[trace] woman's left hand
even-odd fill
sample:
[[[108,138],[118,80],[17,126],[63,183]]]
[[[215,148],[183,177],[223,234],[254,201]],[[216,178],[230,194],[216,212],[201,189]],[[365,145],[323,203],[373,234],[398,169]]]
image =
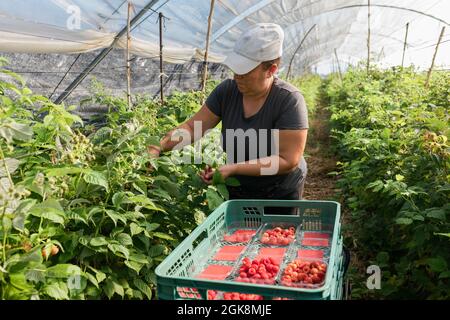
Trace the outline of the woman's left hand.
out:
[[[214,171],[208,166],[207,165],[206,169],[201,171],[200,176],[204,182],[208,184],[212,184],[213,174],[214,176],[215,171]],[[218,171],[222,175],[223,179],[226,179],[234,174],[234,169],[233,165],[224,165],[215,170]]]
[[[219,166],[218,170],[221,174],[223,178],[223,179],[227,179],[229,177],[234,175],[234,166],[232,165],[224,165],[220,167]]]

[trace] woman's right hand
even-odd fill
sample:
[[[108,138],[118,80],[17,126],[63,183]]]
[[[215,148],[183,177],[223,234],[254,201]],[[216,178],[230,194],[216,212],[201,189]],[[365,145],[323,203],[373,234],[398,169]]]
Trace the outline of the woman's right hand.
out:
[[[161,150],[160,152],[160,147],[153,145],[151,145],[147,147],[147,150],[149,154],[150,158],[157,158],[160,156]],[[150,162],[147,169],[147,170],[149,173],[153,172],[154,168],[151,164]]]
[[[213,169],[208,165],[207,164],[204,170],[200,171],[200,178],[207,184],[211,184],[212,182],[213,173]]]

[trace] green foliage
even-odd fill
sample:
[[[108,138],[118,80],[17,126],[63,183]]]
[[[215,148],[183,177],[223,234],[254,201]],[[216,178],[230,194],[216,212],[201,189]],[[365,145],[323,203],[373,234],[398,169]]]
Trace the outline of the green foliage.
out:
[[[340,179],[338,184],[346,198],[346,206],[350,209],[351,219],[347,231],[352,237],[346,240],[351,244],[358,243],[357,249],[361,260],[380,265],[383,278],[381,291],[371,292],[357,288],[360,295],[400,299],[449,299],[450,253],[448,240],[444,235],[450,231],[450,146],[448,140],[450,124],[449,107],[450,73],[434,73],[429,90],[424,87],[425,75],[415,72],[413,68],[393,68],[385,71],[373,68],[368,76],[365,70],[351,69],[345,74],[342,84],[336,77],[326,80],[324,87],[330,111],[336,150],[341,160],[338,164]],[[379,259],[382,251],[388,259]]]
[[[309,74],[290,80],[290,83],[299,88],[305,100],[308,110],[309,116],[313,117],[316,111],[317,107],[317,103],[319,100],[320,93],[320,89],[322,84],[322,78],[318,75],[312,74]]]
[[[100,128],[93,125],[84,126],[80,118],[61,105],[54,104],[45,97],[33,95],[19,76],[0,69],[11,77],[12,81],[0,81],[0,298],[6,299],[155,299],[155,267],[203,220],[205,216],[227,197],[225,184],[206,187],[197,175],[202,166],[195,164],[180,165],[168,154],[152,160],[145,149],[150,144],[157,144],[163,132],[186,120],[199,106],[200,93],[178,93],[168,98],[165,106],[161,107],[157,101],[144,97],[133,97],[134,104],[131,110],[124,99],[111,96],[98,83],[94,83],[96,93],[83,103],[97,103],[110,109]],[[151,163],[155,169],[149,173],[148,168]]]

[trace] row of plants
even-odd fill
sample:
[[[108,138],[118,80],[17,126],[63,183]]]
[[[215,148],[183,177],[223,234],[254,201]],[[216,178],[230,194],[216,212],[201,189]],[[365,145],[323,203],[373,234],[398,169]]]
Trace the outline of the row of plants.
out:
[[[352,297],[362,298],[411,299],[450,299],[450,293],[450,145],[448,141],[450,130],[450,72],[434,73],[429,88],[424,87],[425,75],[411,68],[397,67],[385,70],[372,68],[368,74],[366,70],[355,68],[349,69],[341,80],[333,75],[323,81],[322,92],[330,110],[335,152],[341,160],[338,164],[338,186],[341,190],[349,216],[343,232],[347,235],[346,244],[357,253],[359,260],[367,263],[366,267],[373,264],[381,268],[382,281],[380,290],[367,290],[366,281],[369,274],[354,276]]]
[[[322,83],[322,79],[319,75],[315,74],[305,74],[305,75],[293,79],[288,82],[299,88],[305,100],[306,106],[307,104],[309,118],[314,117],[315,113],[316,113],[317,109],[318,102],[320,98],[320,91]]]
[[[165,107],[145,96],[133,96],[133,108],[128,107],[125,99],[110,96],[97,82],[92,98],[83,102],[97,104],[107,109],[102,118],[88,125],[83,125],[82,119],[73,112],[73,108],[55,104],[45,97],[33,94],[20,77],[5,68],[6,60],[0,61],[0,104],[0,299],[155,299],[155,267],[216,207],[228,197],[225,182],[216,176],[214,185],[206,186],[197,175],[203,164],[180,164],[171,153],[156,159],[149,157],[145,147],[150,144],[157,144],[163,133],[181,123],[199,108],[201,93],[176,93],[168,98]],[[177,152],[179,157],[184,153],[192,157],[193,148]]]

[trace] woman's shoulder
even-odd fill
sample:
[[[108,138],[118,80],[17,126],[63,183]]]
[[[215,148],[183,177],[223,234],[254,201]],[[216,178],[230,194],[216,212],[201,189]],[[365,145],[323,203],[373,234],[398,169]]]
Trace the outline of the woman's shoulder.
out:
[[[277,89],[281,91],[286,93],[286,94],[290,93],[294,93],[301,94],[300,89],[295,86],[284,80],[277,77],[276,77],[274,81],[274,84]]]
[[[229,79],[229,78],[224,80],[216,87],[224,90],[232,90],[237,89],[237,87],[236,83],[234,79]]]
[[[289,105],[296,106],[299,104],[304,104],[304,98],[299,88],[293,85],[286,81],[279,78],[275,78],[275,82],[274,83],[277,91],[276,94],[278,101],[286,107]]]

